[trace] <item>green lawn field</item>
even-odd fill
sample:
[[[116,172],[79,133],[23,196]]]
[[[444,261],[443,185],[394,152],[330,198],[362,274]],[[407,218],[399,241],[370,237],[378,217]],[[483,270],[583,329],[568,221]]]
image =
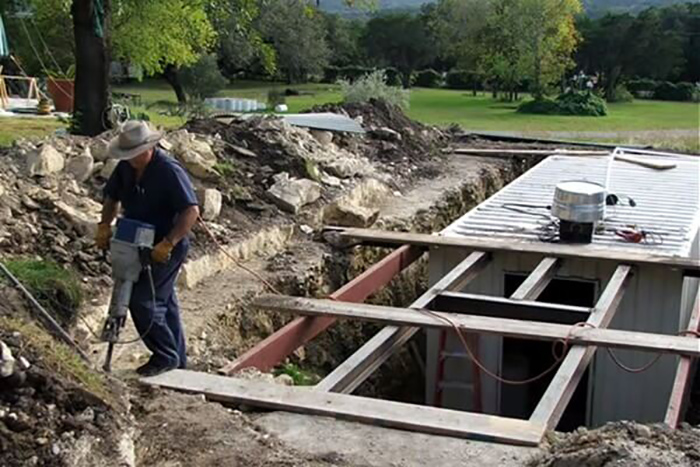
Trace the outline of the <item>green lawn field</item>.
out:
[[[668,102],[648,100],[637,100],[631,103],[609,104],[609,116],[603,117],[550,116],[518,114],[515,110],[518,104],[501,102],[493,99],[487,94],[472,96],[471,92],[441,89],[415,88],[411,90],[409,115],[413,118],[426,123],[445,126],[455,123],[467,130],[513,132],[527,134],[568,133],[589,133],[607,141],[643,143],[650,144],[668,139],[665,135],[677,130],[683,134],[673,135],[679,142],[675,147],[695,149],[700,145],[693,133],[700,128],[700,105],[695,103]],[[241,81],[220,92],[218,96],[250,98],[266,101],[270,89],[284,90],[290,87],[300,92],[300,96],[287,97],[290,112],[298,112],[318,104],[341,101],[341,96],[337,86],[325,84],[308,84],[289,86],[277,83]],[[149,80],[145,82],[114,86],[114,91],[141,95],[143,107],[132,109],[136,112],[146,112],[155,124],[170,128],[183,124],[184,118],[165,114],[163,105],[153,105],[157,103],[175,103],[174,91],[164,81]],[[1,118],[0,123],[0,145],[6,145],[19,136],[38,135],[50,132],[61,126],[58,122],[49,120]],[[658,132],[647,136],[645,132]]]

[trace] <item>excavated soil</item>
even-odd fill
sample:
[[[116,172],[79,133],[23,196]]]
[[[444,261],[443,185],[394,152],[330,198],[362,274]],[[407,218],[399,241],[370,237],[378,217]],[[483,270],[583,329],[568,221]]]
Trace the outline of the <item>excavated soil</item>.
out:
[[[675,430],[671,429],[664,425],[644,425],[631,422],[613,422],[595,430],[580,429],[570,434],[553,433],[544,447],[544,451],[531,459],[526,465],[533,467],[671,467],[700,466],[700,429],[685,425]]]

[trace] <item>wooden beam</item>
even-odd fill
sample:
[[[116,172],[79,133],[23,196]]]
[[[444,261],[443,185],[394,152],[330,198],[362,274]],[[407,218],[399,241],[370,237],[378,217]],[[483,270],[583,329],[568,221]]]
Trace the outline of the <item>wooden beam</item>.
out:
[[[535,300],[544,290],[549,284],[554,277],[561,263],[558,258],[550,257],[545,257],[511,296],[511,300]]]
[[[444,292],[436,297],[431,308],[452,313],[526,320],[533,321],[558,323],[563,324],[573,324],[587,320],[591,312],[590,308],[581,307],[542,302],[510,299],[501,297],[453,292]]]
[[[328,375],[316,386],[316,390],[334,392],[351,393],[394,353],[418,331],[418,327],[410,327],[406,328],[389,326],[383,329]],[[465,287],[488,263],[488,254],[480,252],[473,252],[464,260],[412,304],[410,308],[419,309],[427,307],[438,294],[446,290],[459,290]]]
[[[530,418],[531,422],[543,425],[548,429],[555,429],[575,390],[595,352],[596,347],[589,347],[575,346],[570,349],[553,378],[548,388]],[[627,265],[619,265],[616,269],[586,323],[597,328],[606,328],[614,316],[622,299],[632,273],[632,267]]]
[[[336,319],[330,318],[299,318],[286,325],[266,338],[242,355],[235,361],[219,370],[222,374],[232,374],[244,368],[254,367],[262,371],[268,371],[278,364],[298,348],[318,335],[334,323]],[[361,302],[374,293],[389,283],[392,279],[422,256],[424,250],[420,247],[406,245],[392,252],[351,281],[330,295],[331,298],[350,302]]]
[[[498,239],[491,237],[453,237],[401,232],[386,231],[369,229],[334,227],[325,227],[329,230],[336,230],[342,237],[356,241],[362,241],[367,244],[384,246],[409,244],[426,247],[442,246],[447,247],[457,247],[471,250],[528,253],[565,258],[593,259],[626,263],[658,265],[681,269],[690,275],[700,271],[700,260],[650,254],[603,247],[594,244],[578,245],[558,243],[532,242]]]
[[[670,427],[675,428],[682,422],[689,395],[690,376],[692,373],[693,358],[686,356],[682,356],[679,360],[669,402],[664,421]],[[696,292],[696,297],[687,330],[693,332],[700,332],[700,287]]]
[[[446,148],[443,152],[452,154],[475,155],[480,155],[501,157],[518,156],[550,156],[554,155],[573,156],[605,156],[610,155],[610,151],[602,150],[586,150],[552,149],[548,150],[538,149],[509,149],[479,148]]]
[[[448,318],[463,332],[485,334],[536,340],[552,341],[567,340],[571,346],[597,346],[700,357],[700,343],[693,337],[664,335],[632,331],[605,329],[605,321],[595,328],[501,318],[464,315],[434,311],[436,315]],[[270,295],[260,296],[253,305],[261,309],[302,314],[312,316],[330,316],[338,318],[366,321],[392,325],[396,327],[417,327],[435,329],[453,329],[444,319],[412,309],[364,304],[347,303],[328,300]],[[595,311],[600,317],[602,312]]]
[[[199,372],[183,370],[174,370],[154,377],[142,378],[141,382],[148,385],[201,394],[214,401],[242,404],[269,409],[330,417],[386,427],[438,435],[528,446],[537,446],[545,432],[542,427],[527,421],[502,417],[436,408],[334,393],[323,393],[302,387],[288,387],[259,381],[239,379]]]

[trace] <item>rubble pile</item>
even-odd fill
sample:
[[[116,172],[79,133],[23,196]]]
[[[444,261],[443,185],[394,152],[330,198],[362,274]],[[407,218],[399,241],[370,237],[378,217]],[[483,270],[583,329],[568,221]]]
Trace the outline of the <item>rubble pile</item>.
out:
[[[53,465],[58,466],[83,465],[106,465],[104,461],[117,466],[122,459],[118,450],[122,428],[113,409],[121,407],[122,402],[111,404],[105,396],[116,401],[119,397],[98,375],[94,374],[67,349],[54,342],[51,337],[38,327],[25,320],[28,315],[19,298],[10,290],[0,287],[3,301],[0,305],[0,395],[0,457],[3,466]]]
[[[617,466],[621,467],[692,466],[700,465],[700,429],[686,425],[674,430],[665,425],[645,425],[632,422],[613,422],[594,430],[580,428],[571,433],[551,433],[541,453],[530,459],[527,465],[533,467],[566,467],[570,466],[593,467]]]

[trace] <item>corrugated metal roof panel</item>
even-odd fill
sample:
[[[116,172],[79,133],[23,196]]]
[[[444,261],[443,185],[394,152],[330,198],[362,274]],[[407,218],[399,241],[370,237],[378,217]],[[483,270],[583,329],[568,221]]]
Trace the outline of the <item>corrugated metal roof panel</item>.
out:
[[[365,131],[357,121],[347,116],[331,113],[308,113],[304,114],[293,114],[283,115],[282,118],[288,123],[292,125],[297,126],[323,130],[359,133],[364,133]]]
[[[607,207],[603,230],[595,233],[593,243],[617,250],[635,250],[660,255],[687,257],[700,222],[700,158],[680,155],[671,157],[662,157],[664,161],[673,160],[678,166],[668,170],[656,170],[617,160],[612,163],[609,192],[630,197],[636,202],[636,207],[625,205]],[[568,180],[584,180],[605,184],[609,157],[595,157],[551,156],[496,194],[454,222],[441,233],[448,236],[470,236],[507,239],[516,241],[537,242],[541,241],[538,236],[544,225],[549,223],[550,213],[545,209],[521,208],[524,212],[515,212],[507,206],[511,203],[548,206],[552,203],[555,187],[560,182]],[[634,226],[660,235],[663,241],[652,244],[636,244],[625,242],[615,235],[615,229],[624,228]],[[641,159],[658,160],[658,156],[653,157],[634,155]]]

